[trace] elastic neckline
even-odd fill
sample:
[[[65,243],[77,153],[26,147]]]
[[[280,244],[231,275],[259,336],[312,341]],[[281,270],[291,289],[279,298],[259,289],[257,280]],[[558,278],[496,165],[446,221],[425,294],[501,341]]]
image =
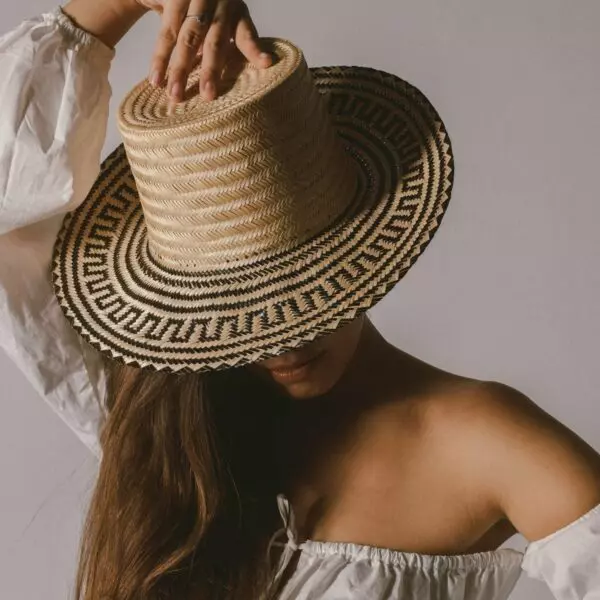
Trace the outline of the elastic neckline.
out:
[[[307,540],[298,545],[299,550],[314,556],[338,556],[349,561],[358,561],[379,562],[408,569],[423,569],[468,570],[494,567],[509,568],[521,565],[524,553],[511,548],[505,548],[468,554],[446,555],[424,554],[345,542],[327,542],[311,540]]]
[[[284,494],[278,494],[277,499],[279,509],[284,526],[279,532],[286,532],[288,540],[285,545],[287,549],[297,550],[313,556],[337,556],[349,561],[364,561],[377,562],[409,568],[456,570],[470,570],[498,566],[502,568],[509,568],[520,566],[524,557],[523,552],[510,548],[504,548],[467,554],[445,555],[424,554],[390,549],[381,547],[345,542],[318,541],[309,539],[299,542],[294,512],[290,502]]]

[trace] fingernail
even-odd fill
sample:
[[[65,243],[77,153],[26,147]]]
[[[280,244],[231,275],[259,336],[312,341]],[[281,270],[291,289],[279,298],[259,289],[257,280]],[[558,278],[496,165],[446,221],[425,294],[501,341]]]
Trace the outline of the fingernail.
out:
[[[170,92],[171,97],[175,98],[179,98],[181,94],[181,87],[182,87],[180,82],[175,82],[171,88],[171,94]]]
[[[260,54],[260,58],[264,60],[269,59],[271,58],[270,54],[264,52]]]
[[[215,87],[213,82],[209,80],[205,84],[204,89],[207,94],[213,94],[215,91]]]
[[[150,77],[150,82],[155,86],[159,86],[160,84],[160,76],[159,72],[156,70],[154,71],[153,71]]]

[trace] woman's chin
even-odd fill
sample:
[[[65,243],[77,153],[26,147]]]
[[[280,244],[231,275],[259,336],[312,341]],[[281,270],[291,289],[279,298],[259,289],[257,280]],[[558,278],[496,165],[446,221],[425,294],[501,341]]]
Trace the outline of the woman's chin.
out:
[[[277,382],[277,385],[285,391],[287,395],[298,400],[309,399],[324,395],[332,386],[326,382],[307,379],[303,380],[290,382]]]

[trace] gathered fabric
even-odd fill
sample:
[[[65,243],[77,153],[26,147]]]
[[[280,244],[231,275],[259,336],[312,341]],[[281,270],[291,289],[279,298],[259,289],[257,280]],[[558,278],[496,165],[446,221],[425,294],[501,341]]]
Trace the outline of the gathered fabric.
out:
[[[290,600],[360,598],[378,600],[412,600],[436,598],[458,600],[502,600],[507,598],[520,576],[523,553],[510,548],[464,555],[427,555],[349,543],[307,540],[299,541],[294,512],[288,499],[281,493],[276,499],[284,526],[272,537],[272,544],[281,544],[283,548],[274,577],[274,589],[281,588],[276,598]],[[292,559],[298,559],[293,572],[284,578]],[[283,543],[278,541],[283,537],[288,539]]]
[[[524,552],[509,548],[459,555],[430,555],[349,543],[306,540],[299,540],[293,509],[285,495],[280,494],[277,499],[283,526],[272,538],[272,544],[284,546],[274,577],[274,589],[281,588],[277,597],[281,600],[303,600],[355,598],[374,600],[502,600],[507,599],[523,573],[548,584],[557,600],[596,600],[600,598],[600,504],[560,530],[527,545]],[[286,579],[285,574],[293,559],[298,560],[292,572]]]

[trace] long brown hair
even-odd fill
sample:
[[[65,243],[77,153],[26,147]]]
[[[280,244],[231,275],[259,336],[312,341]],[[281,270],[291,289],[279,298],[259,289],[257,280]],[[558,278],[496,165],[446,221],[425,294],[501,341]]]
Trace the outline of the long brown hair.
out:
[[[280,490],[280,453],[274,451],[279,426],[287,408],[285,397],[269,390],[243,368],[207,374],[166,374],[133,368],[110,361],[107,400],[108,417],[101,433],[102,458],[98,477],[83,531],[76,582],[77,600],[156,600],[251,599],[261,597],[271,576],[266,557],[269,538],[280,526],[275,494]]]

